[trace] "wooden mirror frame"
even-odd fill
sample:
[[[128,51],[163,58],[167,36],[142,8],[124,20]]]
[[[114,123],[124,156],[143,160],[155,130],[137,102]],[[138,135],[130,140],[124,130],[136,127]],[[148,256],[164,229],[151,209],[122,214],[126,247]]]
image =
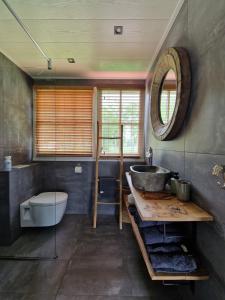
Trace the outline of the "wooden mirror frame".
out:
[[[166,140],[170,140],[176,137],[182,126],[188,109],[191,85],[191,77],[189,57],[186,50],[183,48],[168,48],[162,55],[159,59],[157,63],[152,81],[151,88],[151,120],[154,136],[161,141]],[[171,68],[175,72],[176,76],[177,83],[176,98],[176,102],[173,114],[168,124],[163,124],[161,120],[160,109],[160,101],[161,91],[165,76]]]

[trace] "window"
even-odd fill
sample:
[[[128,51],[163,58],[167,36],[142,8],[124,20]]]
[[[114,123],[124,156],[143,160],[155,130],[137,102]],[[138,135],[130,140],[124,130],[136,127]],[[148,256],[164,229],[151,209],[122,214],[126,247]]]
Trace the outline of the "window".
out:
[[[35,90],[36,97],[35,106],[35,118],[36,122],[35,127],[35,150],[37,156],[53,156],[62,155],[71,156],[75,155],[82,156],[88,156],[92,155],[92,106],[93,90],[88,88],[60,87],[36,87]]]
[[[125,156],[141,156],[142,149],[143,131],[143,92],[140,90],[134,90],[104,89],[100,90],[99,107],[99,119],[101,126],[101,132],[102,136],[110,137],[114,137],[119,136],[120,132],[120,124],[123,124],[123,151]],[[119,154],[119,140],[112,139],[110,140],[103,140],[101,145],[102,149],[102,154],[107,156],[115,156]]]

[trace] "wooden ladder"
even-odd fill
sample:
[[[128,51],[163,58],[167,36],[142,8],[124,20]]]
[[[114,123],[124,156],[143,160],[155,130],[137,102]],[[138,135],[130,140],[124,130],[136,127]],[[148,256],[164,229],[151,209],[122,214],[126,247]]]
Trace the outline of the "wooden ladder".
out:
[[[115,205],[119,206],[119,228],[122,229],[122,190],[123,168],[123,126],[124,125],[120,124],[120,132],[119,136],[115,137],[111,137],[101,136],[100,133],[100,125],[98,121],[97,124],[97,137],[96,154],[96,158],[95,179],[95,185],[94,196],[93,217],[93,228],[96,228],[97,224],[98,205]],[[119,140],[120,142],[119,167],[119,178],[115,179],[118,183],[119,187],[119,201],[112,202],[108,202],[100,201],[99,196],[99,160],[101,155],[100,152],[100,141],[103,140]]]

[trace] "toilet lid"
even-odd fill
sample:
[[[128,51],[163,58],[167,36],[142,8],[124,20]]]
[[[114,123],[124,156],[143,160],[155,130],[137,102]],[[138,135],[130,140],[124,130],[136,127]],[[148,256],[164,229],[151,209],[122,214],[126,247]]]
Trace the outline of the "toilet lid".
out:
[[[67,193],[61,192],[44,192],[46,193],[41,193],[38,195],[33,197],[29,200],[29,204],[32,205],[48,206],[58,204],[67,201],[68,195]]]

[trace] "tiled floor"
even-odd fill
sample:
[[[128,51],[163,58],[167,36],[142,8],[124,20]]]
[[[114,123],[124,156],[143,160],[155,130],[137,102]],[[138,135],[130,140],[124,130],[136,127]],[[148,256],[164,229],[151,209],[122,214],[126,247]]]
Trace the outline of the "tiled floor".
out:
[[[115,221],[110,218],[102,218],[97,230],[92,229],[90,219],[86,216],[67,215],[62,222],[57,228],[56,233],[56,246],[58,259],[37,261],[0,261],[0,300],[97,300],[148,300],[180,300],[177,287],[164,287],[160,284],[150,280],[135,241],[129,224],[124,224],[124,229],[120,231]],[[55,243],[54,230],[29,230],[11,247],[0,247],[0,254],[21,255],[33,255],[54,256]]]

